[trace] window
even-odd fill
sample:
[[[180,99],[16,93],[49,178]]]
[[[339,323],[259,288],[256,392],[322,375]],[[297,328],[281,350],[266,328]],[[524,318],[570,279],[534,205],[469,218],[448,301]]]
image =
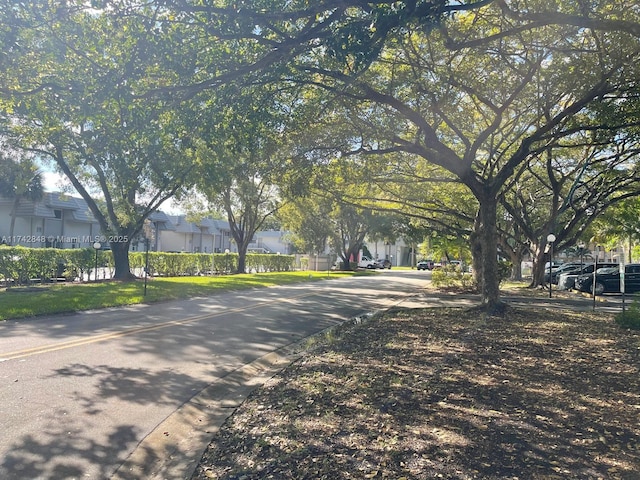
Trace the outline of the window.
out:
[[[56,219],[62,219],[62,210],[58,209],[54,209],[54,215]]]

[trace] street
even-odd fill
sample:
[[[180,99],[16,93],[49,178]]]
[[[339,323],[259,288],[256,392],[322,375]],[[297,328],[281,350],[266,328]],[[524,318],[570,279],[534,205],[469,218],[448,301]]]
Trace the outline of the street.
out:
[[[223,294],[212,297],[148,305],[142,305],[0,323],[0,416],[2,423],[0,438],[0,479],[108,479],[151,432],[181,406],[204,388],[259,357],[357,315],[393,305],[416,294],[428,279],[424,272],[390,271],[367,276]]]

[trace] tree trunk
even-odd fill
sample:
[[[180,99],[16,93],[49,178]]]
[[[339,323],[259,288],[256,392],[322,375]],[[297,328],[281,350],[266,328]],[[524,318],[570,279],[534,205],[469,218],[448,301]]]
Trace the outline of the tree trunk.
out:
[[[510,279],[516,281],[522,281],[523,278],[522,273],[522,263],[524,256],[526,252],[522,248],[518,248],[514,249],[510,248],[507,249],[503,247],[503,252],[508,253],[509,259],[511,263],[511,270]]]
[[[246,273],[246,258],[248,246],[243,242],[242,244],[238,244],[238,261],[236,271],[237,274],[241,274]]]
[[[512,264],[511,273],[511,279],[515,281],[522,281],[522,261],[523,255],[519,252],[515,252],[511,260]]]
[[[482,259],[482,242],[478,231],[480,223],[477,218],[474,232],[470,236],[470,245],[472,257],[472,273],[475,282],[480,292],[482,289],[482,280],[483,276]]]
[[[14,242],[13,243],[15,224],[17,212],[20,200],[17,195],[14,200],[10,214],[11,218],[10,223],[10,227],[9,240],[8,245],[12,246]]]
[[[504,306],[500,299],[497,254],[497,201],[495,197],[487,194],[480,201],[479,217],[480,223],[480,239],[482,251],[481,260],[482,275],[481,286],[481,300],[487,311],[492,312],[497,312],[502,310]]]
[[[129,242],[111,242],[110,244],[114,260],[115,270],[114,279],[119,280],[130,280],[136,278],[130,271],[129,254]]]
[[[533,252],[533,256],[532,277],[531,287],[536,287],[540,286],[544,284],[545,266],[545,260],[546,256],[543,249],[540,245],[533,245],[532,248]]]

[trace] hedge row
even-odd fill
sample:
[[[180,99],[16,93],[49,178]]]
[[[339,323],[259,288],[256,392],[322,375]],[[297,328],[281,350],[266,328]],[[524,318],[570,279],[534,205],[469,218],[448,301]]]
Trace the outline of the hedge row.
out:
[[[114,267],[113,257],[110,251],[96,251],[90,248],[76,249],[33,248],[0,246],[0,277],[4,282],[23,285],[35,282],[44,282],[61,277],[71,280],[88,278],[95,273],[96,260],[99,267],[113,273]],[[237,268],[238,255],[234,253],[208,254],[200,254],[149,252],[148,257],[149,274],[170,277],[177,276],[220,274],[235,272]],[[246,258],[246,271],[290,271],[294,269],[294,256],[288,255],[258,254],[248,254]],[[143,272],[146,265],[147,258],[145,252],[129,252],[130,268],[135,272]]]
[[[236,272],[238,263],[238,253],[218,253],[214,254],[196,253],[179,253],[149,252],[148,263],[149,272],[151,275],[172,277],[177,276],[221,274]],[[295,257],[291,255],[257,254],[246,254],[246,271],[254,272],[281,271],[290,271],[294,269]],[[146,264],[146,252],[132,252],[129,254],[130,260],[130,265],[133,270],[144,269]]]

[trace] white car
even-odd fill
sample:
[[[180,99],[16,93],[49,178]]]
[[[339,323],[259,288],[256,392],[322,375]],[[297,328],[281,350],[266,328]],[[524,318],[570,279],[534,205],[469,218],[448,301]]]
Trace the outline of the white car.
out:
[[[378,262],[366,256],[362,256],[358,263],[358,268],[374,269],[381,268],[378,263]]]

